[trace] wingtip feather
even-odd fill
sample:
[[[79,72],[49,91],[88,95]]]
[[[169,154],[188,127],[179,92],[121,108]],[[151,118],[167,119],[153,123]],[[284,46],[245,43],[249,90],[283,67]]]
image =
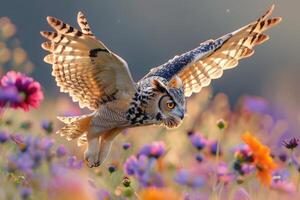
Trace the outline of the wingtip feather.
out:
[[[44,57],[44,62],[48,63],[49,64],[53,64],[53,55],[52,54],[48,54],[48,55]]]
[[[77,15],[79,19],[80,17],[85,15],[84,14],[82,11],[78,11],[78,14]]]
[[[51,16],[47,16],[46,18],[48,23],[51,24],[55,21],[56,18],[55,18]]]
[[[45,31],[40,31],[40,35],[46,38],[47,38],[48,34],[47,33],[49,32]]]
[[[41,46],[43,49],[48,51],[49,49],[49,43],[47,42],[43,42],[41,45]]]

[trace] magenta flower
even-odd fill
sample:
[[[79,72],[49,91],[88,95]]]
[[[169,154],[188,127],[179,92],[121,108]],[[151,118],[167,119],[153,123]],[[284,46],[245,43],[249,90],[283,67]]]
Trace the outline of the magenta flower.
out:
[[[34,108],[37,108],[40,104],[40,103],[43,98],[43,93],[42,93],[40,84],[29,77],[25,75],[18,72],[13,71],[9,71],[6,75],[2,77],[1,82],[1,88],[8,88],[13,87],[17,90],[18,94],[17,98],[15,98],[19,101],[12,101],[8,99],[5,101],[0,102],[0,106],[6,105],[7,104],[12,108],[21,108],[25,111],[28,111],[30,106]]]
[[[164,142],[160,141],[156,142],[154,142],[150,144],[144,145],[140,150],[138,154],[140,157],[140,155],[144,155],[149,157],[153,157],[157,159],[158,158],[162,156],[165,152],[166,150]]]

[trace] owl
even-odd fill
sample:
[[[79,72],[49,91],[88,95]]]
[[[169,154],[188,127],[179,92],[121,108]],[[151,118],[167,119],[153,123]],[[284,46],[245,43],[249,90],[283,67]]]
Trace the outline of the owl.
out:
[[[160,66],[154,68],[139,81],[134,83],[126,61],[114,53],[93,34],[86,18],[82,12],[78,13],[77,19],[80,29],[75,28],[53,17],[46,17],[49,24],[55,32],[42,31],[41,35],[50,41],[42,42],[42,48],[50,52],[43,60],[52,65],[52,73],[61,92],[69,93],[73,101],[78,103],[81,108],[86,107],[91,110],[90,114],[72,117],[57,117],[66,125],[57,132],[68,140],[77,139],[79,145],[87,144],[87,148],[83,156],[89,167],[97,167],[104,162],[110,151],[113,140],[122,130],[132,127],[151,125],[160,125],[170,128],[178,127],[184,118],[186,111],[186,99],[194,93],[200,92],[202,88],[208,86],[213,79],[221,78],[223,71],[237,66],[240,59],[251,56],[254,52],[253,48],[269,39],[269,36],[263,33],[281,21],[281,17],[269,18],[275,6],[273,4],[267,12],[255,21],[235,31],[214,40],[207,40],[188,52],[176,56]]]

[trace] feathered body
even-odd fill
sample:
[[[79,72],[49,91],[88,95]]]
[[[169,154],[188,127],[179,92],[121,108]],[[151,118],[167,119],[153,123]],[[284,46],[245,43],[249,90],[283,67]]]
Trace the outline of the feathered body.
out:
[[[137,83],[133,82],[127,63],[120,57],[112,52],[100,41],[95,38],[83,13],[79,12],[77,20],[81,31],[53,17],[47,18],[49,24],[54,28],[55,32],[40,32],[48,41],[43,43],[42,47],[51,53],[43,59],[52,65],[52,73],[62,92],[69,93],[73,100],[79,102],[79,107],[86,107],[93,111],[91,114],[74,117],[58,117],[67,125],[57,132],[69,140],[78,139],[78,144],[81,145],[87,142],[88,146],[84,156],[90,167],[98,166],[103,163],[109,152],[114,138],[120,131],[130,127],[150,125],[163,125],[168,128],[173,128],[179,126],[186,112],[186,98],[193,93],[198,93],[202,87],[208,86],[212,80],[221,77],[224,70],[236,67],[240,59],[248,57],[254,53],[253,47],[264,42],[270,38],[262,32],[281,22],[281,17],[269,18],[274,8],[274,4],[266,13],[257,20],[231,33],[225,35],[217,39],[204,42],[194,49],[183,54],[175,57],[164,64],[153,69]]]

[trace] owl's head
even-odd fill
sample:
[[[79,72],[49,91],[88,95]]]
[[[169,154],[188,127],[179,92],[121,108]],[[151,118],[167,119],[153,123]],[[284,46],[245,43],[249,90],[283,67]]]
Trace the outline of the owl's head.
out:
[[[186,105],[182,82],[180,78],[176,76],[177,77],[173,78],[170,82],[166,83],[158,79],[154,79],[152,82],[153,86],[158,93],[156,102],[158,107],[157,119],[162,120],[164,126],[168,128],[174,128],[180,125],[180,124],[184,117],[186,110]]]

